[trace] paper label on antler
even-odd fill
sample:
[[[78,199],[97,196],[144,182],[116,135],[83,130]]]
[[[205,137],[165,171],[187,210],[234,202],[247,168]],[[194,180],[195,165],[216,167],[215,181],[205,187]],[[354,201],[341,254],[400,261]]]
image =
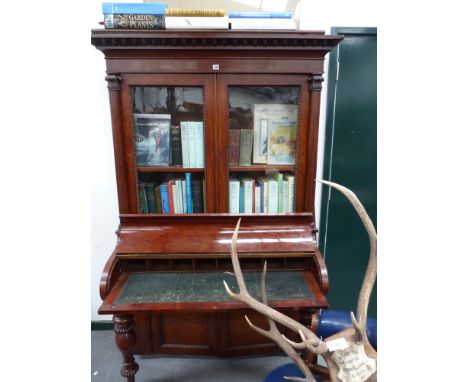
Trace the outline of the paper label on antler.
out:
[[[348,347],[344,350],[336,350],[331,356],[332,360],[336,363],[339,369],[337,376],[340,381],[345,382],[364,382],[377,371],[376,361],[366,355],[363,344],[356,344],[352,342],[348,342]]]
[[[327,346],[329,351],[332,352],[344,349],[348,347],[348,344],[344,337],[343,339],[343,337],[337,339],[329,341],[326,341]]]

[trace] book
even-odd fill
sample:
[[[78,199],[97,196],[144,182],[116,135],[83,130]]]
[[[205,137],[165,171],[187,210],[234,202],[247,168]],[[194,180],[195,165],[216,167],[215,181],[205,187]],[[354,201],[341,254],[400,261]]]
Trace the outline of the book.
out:
[[[240,199],[240,181],[236,179],[230,179],[229,182],[229,213],[239,213]]]
[[[161,192],[161,188],[162,184],[158,185],[159,186],[154,187],[154,191],[156,208],[156,213],[162,213],[162,203]]]
[[[241,180],[241,189],[242,187],[241,195],[242,200],[240,202],[241,207],[243,204],[243,210],[239,212],[250,213],[254,212],[253,211],[253,204],[254,200],[253,189],[253,179],[248,178],[244,178],[242,179]]]
[[[239,191],[239,213],[244,213],[245,211],[245,188],[242,182],[240,182]]]
[[[260,212],[263,213],[267,213],[268,211],[268,182],[266,178],[265,177],[261,177],[257,179],[257,184],[259,185],[260,189]]]
[[[203,168],[204,166],[204,133],[203,122],[201,121],[196,121],[198,122],[193,122],[195,126],[195,166],[193,167],[199,168]]]
[[[137,165],[142,166],[169,166],[169,157],[170,143],[169,139],[170,131],[170,120],[171,116],[168,114],[146,114],[134,113],[135,139],[135,143],[137,158]]]
[[[249,30],[271,30],[269,29],[278,30],[296,30],[297,28],[295,20],[290,18],[230,18],[229,21],[230,29],[235,30],[240,30],[244,29]],[[167,17],[166,19],[166,26],[167,24]]]
[[[102,14],[140,14],[161,15],[165,15],[167,7],[165,3],[150,2],[138,3],[131,3],[109,2],[102,2]]]
[[[251,159],[252,157],[253,133],[254,132],[250,129],[240,129],[240,138],[239,161],[239,166],[250,166],[252,163]]]
[[[171,166],[182,167],[182,150],[181,135],[181,131],[180,126],[175,126],[171,125],[170,130],[170,146],[171,158],[170,162]]]
[[[239,166],[240,143],[240,129],[229,129],[229,166],[234,167]]]
[[[160,196],[162,207],[161,213],[167,214],[171,213],[169,196],[168,185],[167,183],[164,183],[160,185]]]
[[[231,18],[287,18],[292,18],[292,13],[290,12],[264,12],[260,11],[256,12],[245,12],[233,11],[228,13],[228,17]]]
[[[278,195],[278,202],[277,211],[278,213],[282,213],[283,211],[283,174],[281,173],[277,173],[273,175],[273,178],[276,179],[277,183]]]
[[[189,168],[190,166],[190,156],[189,149],[188,130],[188,126],[189,122],[185,121],[180,122],[181,128],[181,137],[182,159],[182,163],[184,168]]]
[[[192,195],[192,201],[193,205],[192,211],[193,209],[193,213],[203,213],[204,211],[203,186],[203,182],[200,180],[191,179]]]
[[[227,17],[202,17],[182,16],[178,17],[174,16],[165,16],[165,23],[166,29],[229,29],[229,21]]]
[[[283,178],[282,183],[282,197],[283,195],[282,202],[282,211],[280,212],[286,213],[290,212],[289,209],[289,188],[288,181]]]
[[[284,178],[288,183],[288,212],[294,212],[294,201],[295,181],[295,176],[293,175],[286,174],[285,173]]]
[[[268,153],[270,144],[276,144],[270,138],[273,123],[278,128],[279,121],[284,124],[289,125],[294,128],[294,137],[295,137],[297,126],[297,105],[285,104],[254,104],[253,145],[252,162],[258,164],[280,164],[272,157],[272,163],[268,163]],[[295,157],[295,138],[292,147],[290,142],[288,142],[288,152],[291,151],[291,156]]]
[[[164,15],[142,14],[117,14],[111,13],[104,15],[104,20],[103,24],[105,29],[165,29],[165,19]]]
[[[186,177],[185,181],[186,195],[186,206],[187,212],[185,213],[193,213],[193,208],[192,189],[192,174],[190,173],[185,173],[185,177]]]
[[[188,143],[189,149],[188,147],[189,157],[189,167],[192,168],[196,167],[196,148],[195,143],[196,127],[195,122],[191,122],[186,123],[188,124]]]
[[[172,9],[166,9],[166,16],[176,16],[174,17],[182,16],[213,17],[223,17],[226,13],[224,9],[179,9],[176,8]]]
[[[186,214],[187,212],[187,201],[186,186],[186,182],[185,180],[181,180],[180,183],[182,199],[182,213]]]
[[[295,160],[296,146],[296,136],[297,126],[296,121],[292,121],[287,119],[281,120],[274,120],[269,124],[267,163],[270,164],[282,164],[289,165],[294,164]]]
[[[262,196],[261,187],[257,185],[255,185],[254,192],[254,212],[257,213],[261,213]]]
[[[144,183],[139,183],[139,187],[138,185],[139,191],[139,205],[140,213],[148,213],[148,206],[146,196],[145,187]]]
[[[268,180],[268,204],[267,202],[268,208],[268,213],[278,213],[278,183],[276,179],[272,177],[269,177]]]

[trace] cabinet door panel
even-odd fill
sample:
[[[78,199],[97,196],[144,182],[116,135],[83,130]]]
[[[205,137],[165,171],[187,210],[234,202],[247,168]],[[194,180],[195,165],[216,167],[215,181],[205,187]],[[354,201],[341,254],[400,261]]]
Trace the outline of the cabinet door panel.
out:
[[[309,94],[308,77],[301,75],[288,75],[276,77],[265,75],[246,76],[218,75],[217,80],[218,127],[216,141],[225,156],[219,158],[217,170],[219,191],[218,208],[220,212],[243,213],[284,213],[304,211],[305,173],[307,154],[307,142],[313,136],[309,134]]]
[[[125,146],[126,176],[128,180],[127,194],[131,213],[192,213],[215,212],[216,202],[214,188],[214,151],[208,149],[214,147],[214,77],[209,75],[170,75],[130,74],[122,76],[121,94],[123,121],[123,135]]]

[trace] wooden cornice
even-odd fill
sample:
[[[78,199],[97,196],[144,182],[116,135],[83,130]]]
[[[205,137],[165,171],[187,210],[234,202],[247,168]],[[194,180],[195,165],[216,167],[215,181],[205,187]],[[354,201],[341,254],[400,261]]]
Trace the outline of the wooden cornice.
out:
[[[148,30],[131,30],[93,29],[91,33],[91,43],[98,49],[104,52],[108,50],[145,50],[196,49],[215,50],[244,49],[267,50],[271,49],[280,50],[297,50],[306,51],[310,50],[328,52],[342,40],[344,36],[334,35],[325,35],[323,31],[276,31],[272,30],[252,31],[240,31],[234,30],[212,31],[207,30],[181,31],[164,30],[160,31]]]

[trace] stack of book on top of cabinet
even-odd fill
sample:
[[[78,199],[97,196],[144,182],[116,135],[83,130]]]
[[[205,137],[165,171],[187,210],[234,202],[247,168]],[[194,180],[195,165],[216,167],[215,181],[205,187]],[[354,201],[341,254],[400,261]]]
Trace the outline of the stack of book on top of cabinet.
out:
[[[229,22],[224,9],[168,9],[165,3],[156,3],[152,2],[142,3],[112,3],[106,2],[102,4],[102,9],[104,16],[104,27],[107,29],[229,29]]]
[[[293,30],[297,29],[296,23],[291,12],[229,12],[229,19],[230,29],[237,30],[267,30],[271,29],[278,30]]]
[[[231,178],[229,181],[229,213],[285,213],[294,212],[294,201],[295,179],[294,175],[279,173],[266,176],[261,176],[254,178],[249,177]]]
[[[204,207],[204,192],[205,182],[200,179],[193,179],[191,173],[185,173],[185,177],[174,178],[163,182],[139,182],[139,204],[141,213],[183,214],[200,213],[205,212]]]

